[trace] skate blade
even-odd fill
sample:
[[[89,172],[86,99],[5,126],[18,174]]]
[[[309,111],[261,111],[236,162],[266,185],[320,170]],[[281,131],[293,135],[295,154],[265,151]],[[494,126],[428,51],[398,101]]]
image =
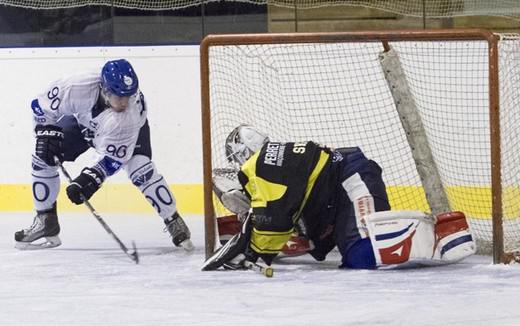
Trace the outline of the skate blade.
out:
[[[193,251],[196,248],[190,239],[187,239],[180,243],[180,245],[184,248],[183,249],[189,252]]]
[[[61,241],[59,237],[57,236],[53,236],[51,237],[45,237],[45,241],[39,243],[35,241],[38,241],[42,239],[40,239],[36,240],[32,242],[16,242],[15,244],[15,248],[21,250],[38,250],[52,248],[57,247],[61,245]]]

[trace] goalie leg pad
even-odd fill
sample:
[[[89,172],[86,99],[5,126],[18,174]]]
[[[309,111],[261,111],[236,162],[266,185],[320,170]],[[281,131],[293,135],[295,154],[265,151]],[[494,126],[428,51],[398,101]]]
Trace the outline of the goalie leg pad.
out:
[[[453,212],[441,214],[435,218],[418,211],[382,211],[370,214],[366,219],[370,242],[375,260],[375,265],[380,268],[411,267],[441,265],[456,262],[475,253],[476,247],[464,214],[460,212]],[[343,257],[343,267],[356,268],[371,268],[369,262],[370,256],[367,252],[368,244],[363,244],[364,238],[355,244]]]
[[[135,155],[129,160],[125,166],[126,171],[133,184],[140,190],[148,201],[163,219],[169,219],[176,211],[176,202],[175,198],[171,192],[168,185],[162,175],[158,173],[154,164],[147,156],[141,155]]]
[[[476,251],[476,246],[471,234],[465,215],[461,212],[449,212],[437,216],[437,222],[435,228],[435,232],[437,239],[437,244],[434,259],[439,259],[447,263],[459,261],[475,253]]]
[[[367,217],[367,224],[370,240],[373,247],[377,267],[392,267],[396,265],[408,266],[421,265],[426,264],[432,260],[435,244],[435,219],[418,211],[383,211],[373,213]]]

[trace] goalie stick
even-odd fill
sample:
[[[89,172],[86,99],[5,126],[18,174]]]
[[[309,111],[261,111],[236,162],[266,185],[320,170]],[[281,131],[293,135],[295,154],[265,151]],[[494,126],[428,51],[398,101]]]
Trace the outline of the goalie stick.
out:
[[[222,256],[226,255],[231,249],[225,245],[219,249],[216,254],[208,259],[204,264],[201,271],[207,271],[216,270],[220,266],[224,267],[224,270],[250,270],[261,274],[267,277],[272,277],[274,273],[274,269],[269,266],[264,266],[260,264],[250,261],[246,259],[244,254],[240,254],[235,258],[230,261],[217,263],[217,266],[215,260],[219,260]],[[237,235],[235,235],[233,240],[236,240]],[[233,262],[235,260],[238,262]]]
[[[251,262],[251,261],[246,260],[242,263],[246,268],[260,273],[267,277],[272,277],[274,273],[274,269],[272,267],[268,266],[263,266],[259,264]]]
[[[246,269],[261,273],[262,274],[267,277],[272,277],[274,273],[273,267],[268,266],[264,266],[248,260],[247,259],[244,253],[248,245],[250,235],[249,233],[252,227],[251,222],[252,215],[250,212],[245,218],[240,232],[236,234],[205,261],[201,269],[203,271],[211,271],[216,270],[221,267],[228,270],[239,270]]]
[[[87,199],[82,196],[83,201],[85,205],[90,210],[92,214],[96,219],[102,226],[108,234],[110,234],[113,238],[118,244],[125,254],[133,261],[137,264],[139,263],[139,258],[136,246],[134,241],[132,241],[133,252],[129,252],[129,250],[106,223],[93,207]],[[70,175],[63,165],[59,160],[60,159],[55,158],[55,162],[60,169],[64,176],[65,176],[69,183],[72,183],[72,179]]]

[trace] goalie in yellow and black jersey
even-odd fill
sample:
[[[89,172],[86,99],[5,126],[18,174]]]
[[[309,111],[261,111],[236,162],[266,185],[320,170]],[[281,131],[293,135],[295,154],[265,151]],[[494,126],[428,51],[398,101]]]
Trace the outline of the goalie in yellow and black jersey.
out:
[[[330,149],[311,141],[303,142],[271,142],[267,137],[250,126],[240,125],[231,132],[226,141],[226,152],[228,159],[240,166],[237,185],[222,187],[218,178],[214,178],[214,187],[223,204],[232,211],[242,217],[243,224],[240,231],[211,257],[207,260],[202,269],[213,270],[222,266],[232,269],[240,268],[245,260],[255,261],[260,257],[270,266],[274,257],[284,249],[294,233],[298,232],[306,237],[311,244],[308,251],[316,260],[324,260],[329,252],[337,246],[342,258],[340,267],[370,269],[407,264],[408,266],[445,264],[457,261],[474,253],[475,247],[465,216],[460,212],[448,212],[435,216],[416,211],[391,211],[380,165],[365,156],[358,147]]]

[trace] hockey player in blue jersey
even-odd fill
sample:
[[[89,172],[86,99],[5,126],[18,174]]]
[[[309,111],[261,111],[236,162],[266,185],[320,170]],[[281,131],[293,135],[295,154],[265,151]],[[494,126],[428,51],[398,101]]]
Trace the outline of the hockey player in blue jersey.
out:
[[[337,246],[342,258],[341,268],[370,269],[400,266],[435,265],[456,262],[474,253],[476,248],[463,212],[448,212],[435,216],[416,211],[391,211],[380,165],[365,156],[361,149],[356,147],[331,149],[310,141],[294,143],[272,142],[264,135],[248,125],[241,125],[234,129],[226,140],[226,153],[229,159],[239,166],[238,176],[239,184],[217,192],[225,206],[242,217],[243,223],[241,230],[204,263],[203,270],[213,270],[222,266],[231,269],[242,269],[246,260],[255,262],[259,257],[269,266],[278,253],[280,253],[297,228],[312,244],[308,253],[319,261],[324,260],[331,250]],[[214,178],[215,187],[219,189],[218,180]]]
[[[125,58],[106,62],[101,70],[61,79],[51,84],[49,88],[32,101],[31,106],[33,113],[36,144],[32,160],[32,180],[33,199],[36,215],[31,226],[15,233],[16,249],[36,249],[54,247],[61,245],[59,234],[60,230],[56,207],[56,201],[60,187],[60,180],[55,159],[62,161],[73,161],[90,147],[94,147],[97,157],[96,161],[86,167],[82,171],[66,189],[67,196],[74,204],[83,204],[83,198],[88,200],[102,185],[105,180],[124,168],[131,181],[142,193],[162,218],[175,246],[181,246],[188,250],[193,248],[190,238],[191,234],[189,229],[177,211],[175,199],[162,175],[158,172],[152,160],[149,125],[147,119],[147,108],[143,94],[139,90],[138,76],[129,62]]]

